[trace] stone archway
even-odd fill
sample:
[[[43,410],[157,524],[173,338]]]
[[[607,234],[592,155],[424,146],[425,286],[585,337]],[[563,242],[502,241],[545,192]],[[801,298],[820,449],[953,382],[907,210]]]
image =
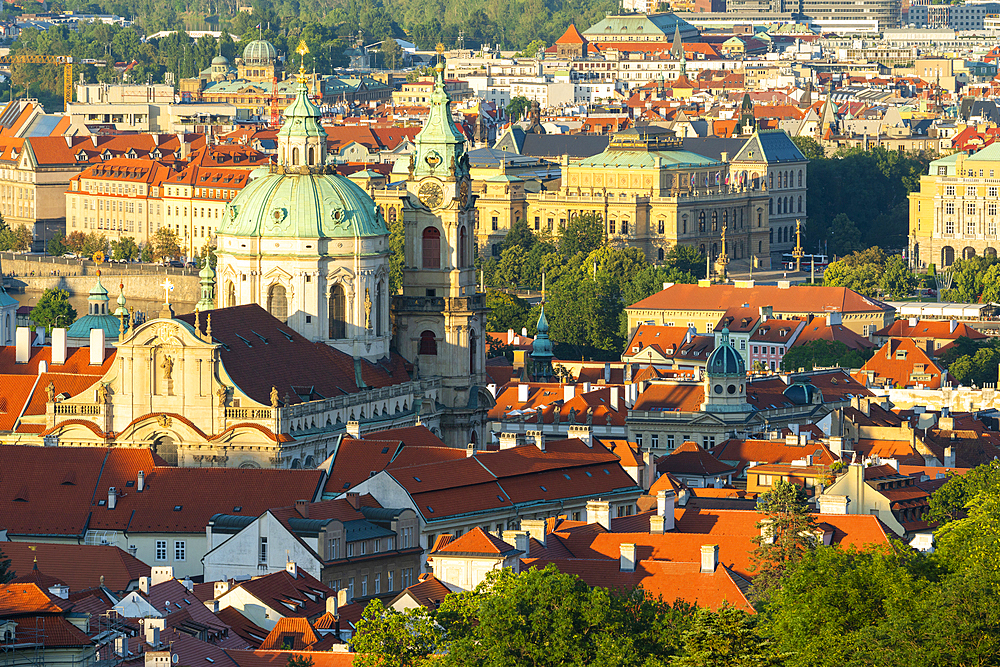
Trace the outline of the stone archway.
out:
[[[954,249],[950,246],[944,246],[941,250],[941,267],[949,267],[954,263],[955,255]]]
[[[968,246],[963,249],[962,254],[962,259],[970,259],[976,256],[976,250],[972,247]]]

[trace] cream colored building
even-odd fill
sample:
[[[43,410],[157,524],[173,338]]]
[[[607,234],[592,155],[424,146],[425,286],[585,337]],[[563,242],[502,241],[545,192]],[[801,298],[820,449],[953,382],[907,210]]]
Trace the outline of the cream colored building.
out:
[[[109,241],[131,236],[138,244],[146,244],[162,222],[162,206],[160,192],[163,180],[171,174],[171,168],[157,160],[145,159],[116,158],[89,167],[69,181],[69,187],[64,194],[67,236],[75,232],[86,234],[95,233],[106,236]]]
[[[930,162],[929,173],[920,177],[920,189],[909,194],[909,259],[914,266],[923,267],[933,264],[939,268],[947,268],[957,259],[981,255],[996,256],[1000,243],[998,232],[998,193],[1000,189],[1000,145],[994,143],[972,155],[959,152]]]

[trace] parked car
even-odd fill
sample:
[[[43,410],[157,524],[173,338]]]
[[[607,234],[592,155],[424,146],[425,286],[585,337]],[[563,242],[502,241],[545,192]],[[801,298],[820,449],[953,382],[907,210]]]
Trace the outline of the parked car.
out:
[[[175,268],[184,268],[184,263],[178,260],[171,260],[167,262],[167,266],[169,266]]]
[[[188,261],[185,266],[187,268],[198,268],[198,264],[196,262],[192,261]]]

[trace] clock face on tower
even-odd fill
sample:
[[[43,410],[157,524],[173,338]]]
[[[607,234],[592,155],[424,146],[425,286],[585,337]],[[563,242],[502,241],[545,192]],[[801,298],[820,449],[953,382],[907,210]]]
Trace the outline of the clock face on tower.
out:
[[[431,180],[421,185],[418,192],[418,197],[423,204],[432,209],[440,206],[443,200],[443,194],[441,186],[438,182]]]

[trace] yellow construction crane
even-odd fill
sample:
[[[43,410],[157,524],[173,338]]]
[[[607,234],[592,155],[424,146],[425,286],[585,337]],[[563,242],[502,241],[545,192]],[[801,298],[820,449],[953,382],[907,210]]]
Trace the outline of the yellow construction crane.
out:
[[[73,82],[73,58],[69,56],[35,55],[25,55],[4,56],[0,56],[0,65],[18,63],[56,64],[60,64],[64,66],[64,103],[68,112],[68,105],[72,102]]]

